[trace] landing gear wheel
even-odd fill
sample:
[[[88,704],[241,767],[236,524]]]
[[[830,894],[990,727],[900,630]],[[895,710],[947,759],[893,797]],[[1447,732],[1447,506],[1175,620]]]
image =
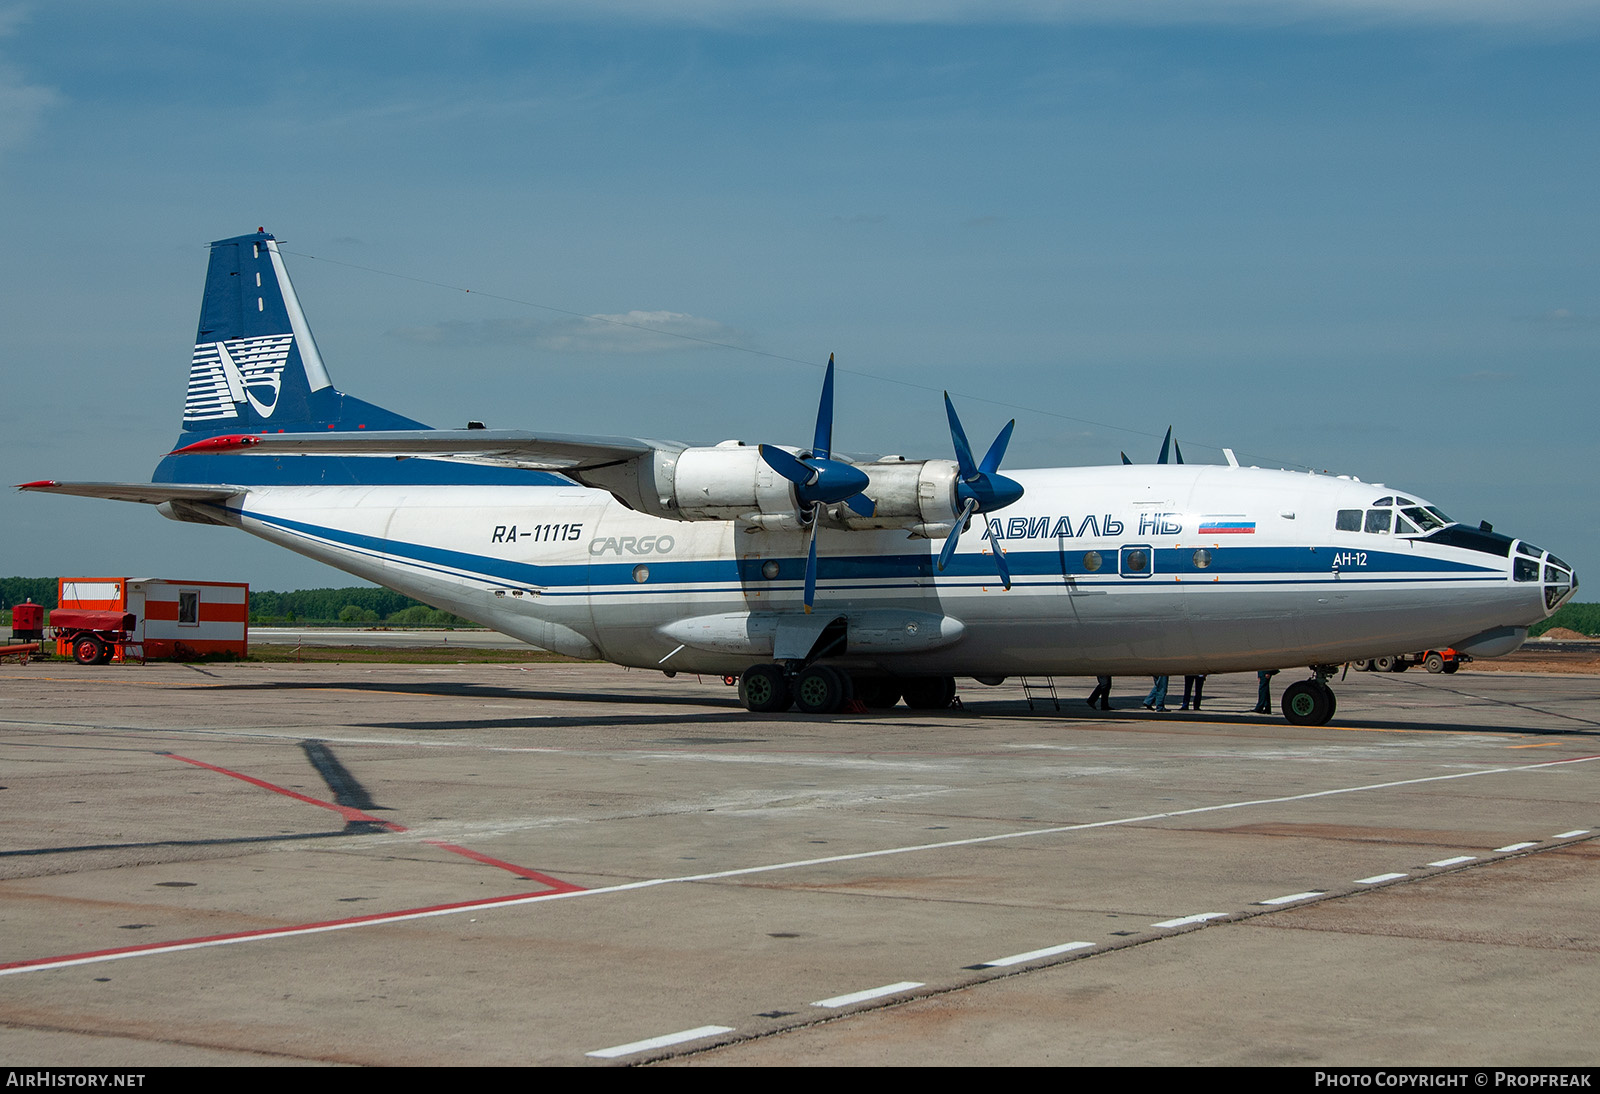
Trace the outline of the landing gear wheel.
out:
[[[102,658],[107,652],[103,644],[96,637],[84,635],[77,638],[73,643],[73,655],[78,664],[89,665],[102,663]]]
[[[1438,674],[1444,671],[1445,663],[1442,655],[1436,652],[1429,652],[1426,657],[1424,663],[1427,672],[1431,674]]]
[[[1282,695],[1281,708],[1287,721],[1294,725],[1319,726],[1329,721],[1335,708],[1335,701],[1331,689],[1315,680],[1305,680],[1289,685]]]
[[[953,677],[919,677],[907,678],[903,683],[902,688],[906,704],[913,709],[927,710],[948,708],[956,695],[956,685]]]
[[[775,664],[758,664],[746,669],[739,681],[738,692],[740,700],[751,712],[766,713],[786,710],[791,702],[789,683],[780,667]]]
[[[898,682],[889,677],[879,676],[864,676],[854,678],[855,696],[870,709],[888,709],[894,707],[900,700],[900,690]]]
[[[847,678],[838,671],[827,665],[815,664],[801,672],[795,683],[795,704],[801,712],[811,714],[825,714],[837,712],[848,697]]]

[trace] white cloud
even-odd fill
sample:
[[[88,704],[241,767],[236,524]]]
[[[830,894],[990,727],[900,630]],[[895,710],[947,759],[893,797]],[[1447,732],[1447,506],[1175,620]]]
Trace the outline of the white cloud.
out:
[[[446,321],[422,326],[400,328],[390,332],[395,337],[426,344],[457,347],[482,346],[519,346],[551,352],[622,355],[668,352],[712,345],[742,346],[745,342],[737,330],[711,319],[664,310],[650,311],[634,310],[627,313],[543,320],[526,318]]]
[[[21,73],[0,55],[0,153],[26,140],[36,128],[45,110],[60,101],[60,94],[52,88],[27,83]],[[24,16],[20,8],[0,9],[0,39],[13,34]]]

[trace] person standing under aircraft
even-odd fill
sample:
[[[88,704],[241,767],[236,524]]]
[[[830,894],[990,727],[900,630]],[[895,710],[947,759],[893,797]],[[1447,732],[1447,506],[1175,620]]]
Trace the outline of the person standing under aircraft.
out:
[[[1258,670],[1258,702],[1253,712],[1260,714],[1271,714],[1271,697],[1269,684],[1271,677],[1277,674],[1278,670]]]
[[[1182,703],[1180,709],[1186,711],[1190,709],[1191,697],[1191,690],[1193,697],[1193,709],[1198,711],[1201,705],[1202,691],[1206,677],[1205,673],[1196,675],[1186,675],[1184,679],[1184,690]]]
[[[1110,709],[1109,699],[1112,683],[1112,677],[1108,675],[1101,675],[1096,677],[1097,685],[1088,698],[1087,703],[1092,710],[1098,705],[1098,709],[1105,711]]]
[[[1169,677],[1165,675],[1153,676],[1154,685],[1142,705],[1147,709],[1152,709],[1158,712],[1165,713],[1167,709],[1164,704],[1168,688]]]

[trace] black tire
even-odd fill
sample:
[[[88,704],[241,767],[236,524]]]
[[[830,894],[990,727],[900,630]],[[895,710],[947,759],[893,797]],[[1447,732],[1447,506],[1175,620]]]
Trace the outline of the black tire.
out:
[[[783,711],[790,706],[792,699],[788,680],[780,667],[775,664],[760,664],[749,667],[741,676],[738,687],[739,700],[752,712],[763,713]]]
[[[1291,684],[1284,691],[1281,702],[1281,709],[1287,721],[1294,725],[1317,726],[1325,724],[1332,716],[1335,705],[1332,690],[1314,680],[1305,680]]]
[[[847,679],[838,671],[827,665],[815,664],[802,671],[796,679],[794,690],[795,705],[803,714],[827,714],[837,712],[847,699]]]
[[[1397,656],[1394,660],[1392,671],[1396,673],[1402,673],[1408,670],[1411,666],[1411,662],[1402,656]]]
[[[1442,671],[1446,674],[1452,674],[1458,671],[1460,667],[1460,661],[1449,661],[1444,664]]]
[[[855,697],[870,709],[891,709],[900,701],[900,689],[898,681],[890,677],[882,676],[861,676],[853,678]]]
[[[1445,663],[1442,655],[1436,652],[1429,652],[1426,656],[1424,663],[1427,672],[1431,674],[1438,674],[1444,671]]]
[[[91,635],[81,635],[73,641],[72,647],[74,659],[80,664],[85,665],[101,664],[103,657],[108,657],[108,652],[102,642],[97,638]]]
[[[1371,659],[1362,659],[1352,662],[1352,667],[1357,671],[1365,672],[1366,671],[1372,671],[1374,664]]]
[[[956,685],[953,677],[916,677],[906,678],[902,683],[902,689],[907,706],[913,709],[928,710],[949,708],[956,694]]]
[[[1389,672],[1394,671],[1395,658],[1391,657],[1380,657],[1372,660],[1371,665],[1372,671],[1381,672]]]

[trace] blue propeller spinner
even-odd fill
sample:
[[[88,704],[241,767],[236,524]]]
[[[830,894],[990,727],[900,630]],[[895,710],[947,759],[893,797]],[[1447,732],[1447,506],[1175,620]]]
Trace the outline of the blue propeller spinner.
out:
[[[793,484],[795,495],[802,508],[802,520],[808,529],[808,558],[805,573],[804,602],[806,612],[811,612],[814,603],[817,572],[817,537],[818,521],[824,507],[842,502],[861,516],[872,516],[875,504],[861,492],[869,486],[869,476],[852,465],[832,458],[834,359],[830,354],[820,401],[812,449],[797,457],[776,446],[760,445],[759,452],[762,460],[773,470]]]
[[[1013,504],[1023,496],[1023,487],[1015,481],[997,473],[1015,425],[1014,418],[1002,428],[980,464],[974,462],[970,445],[947,391],[945,401],[958,467],[956,494],[962,506],[939,557],[938,567],[942,572],[954,553],[961,533],[967,522],[974,514],[994,511]],[[995,542],[991,554],[1005,588],[1011,588],[1011,577],[999,544]]]

